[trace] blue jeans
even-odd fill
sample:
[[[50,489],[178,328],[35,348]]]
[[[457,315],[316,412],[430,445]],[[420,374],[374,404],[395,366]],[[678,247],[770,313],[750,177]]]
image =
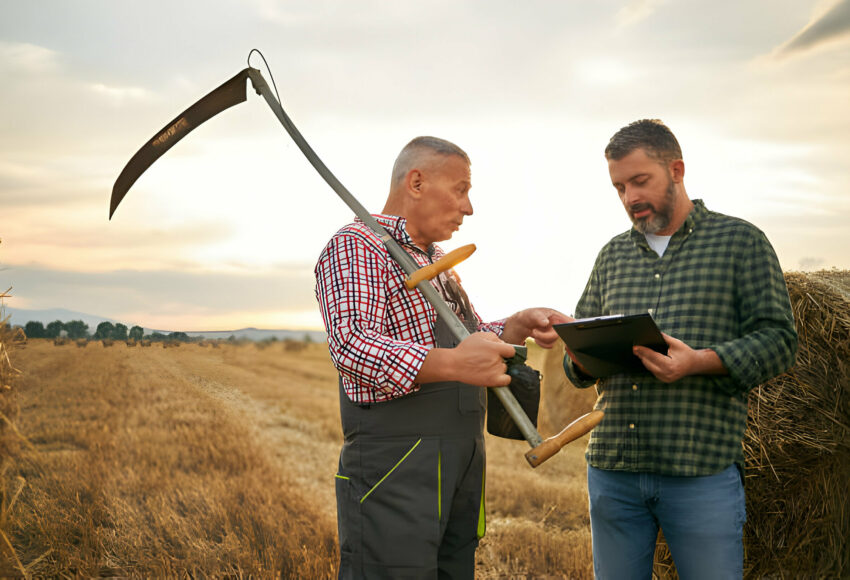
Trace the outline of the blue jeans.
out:
[[[650,579],[659,525],[663,531],[681,579],[741,579],[743,574],[743,527],[746,517],[744,490],[738,468],[733,464],[719,473],[700,477],[676,477],[653,474],[603,470],[588,466],[588,485],[595,578],[605,580]]]

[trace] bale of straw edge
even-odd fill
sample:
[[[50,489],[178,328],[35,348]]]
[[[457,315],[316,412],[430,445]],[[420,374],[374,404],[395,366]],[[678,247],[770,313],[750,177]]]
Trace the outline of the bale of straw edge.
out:
[[[9,297],[9,288],[4,292],[0,291],[0,477],[4,472],[5,466],[19,446],[19,439],[14,432],[14,423],[18,414],[17,402],[12,389],[12,378],[19,372],[13,367],[10,353],[20,341],[14,339],[21,335],[9,323],[9,318],[5,313],[3,299]],[[0,481],[0,486],[4,482]]]
[[[746,569],[748,577],[761,577],[772,574],[818,577],[846,577],[850,572],[850,507],[847,496],[850,479],[850,271],[833,270],[810,273],[786,273],[786,279],[799,337],[799,344],[796,364],[790,371],[755,389],[750,395],[748,425],[744,443],[746,462],[747,523],[745,530]]]
[[[756,388],[749,395],[748,424],[744,440],[747,520],[744,531],[744,578],[850,578],[850,501],[847,494],[850,477],[850,271],[832,270],[808,273],[792,272],[785,274],[799,339],[796,363],[792,369]],[[656,554],[655,575],[659,578],[676,578],[668,547],[662,541]]]
[[[0,291],[0,577],[25,577],[27,574],[9,538],[12,521],[10,512],[23,486],[23,481],[20,477],[13,481],[8,472],[20,448],[21,438],[14,424],[18,417],[19,409],[12,385],[12,378],[20,372],[12,366],[10,351],[24,343],[19,339],[24,333],[12,328],[5,313],[3,300],[8,297],[10,288],[4,292]]]

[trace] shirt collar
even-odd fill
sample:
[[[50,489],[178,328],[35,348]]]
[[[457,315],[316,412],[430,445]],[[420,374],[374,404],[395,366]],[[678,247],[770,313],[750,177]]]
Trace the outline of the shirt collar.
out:
[[[403,245],[409,246],[418,249],[406,229],[406,218],[387,214],[372,214],[372,216],[379,224],[385,228],[396,241]],[[359,217],[354,221],[362,222]]]

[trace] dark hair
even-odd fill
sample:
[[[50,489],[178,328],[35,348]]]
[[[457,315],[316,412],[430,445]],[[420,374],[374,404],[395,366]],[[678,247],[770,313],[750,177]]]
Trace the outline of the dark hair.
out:
[[[681,148],[676,138],[667,126],[661,121],[657,119],[644,119],[633,122],[617,131],[611,138],[605,150],[605,157],[610,160],[619,160],[628,155],[637,149],[644,149],[648,156],[658,161],[668,162],[682,158]]]

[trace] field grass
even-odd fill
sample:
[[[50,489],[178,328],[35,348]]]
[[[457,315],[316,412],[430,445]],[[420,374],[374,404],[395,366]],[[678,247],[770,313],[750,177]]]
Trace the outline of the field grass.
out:
[[[280,343],[260,348],[252,344],[210,348],[188,343],[176,348],[89,345],[84,349],[37,339],[14,352],[15,366],[24,372],[14,383],[19,412],[15,425],[26,441],[18,446],[2,477],[4,525],[15,552],[0,547],[0,576],[19,574],[38,576],[206,576],[328,578],[336,575],[337,556],[333,478],[341,442],[336,375],[324,345],[308,345],[304,350],[290,350]],[[524,460],[527,443],[488,437],[487,532],[478,551],[476,578],[592,578],[592,570],[582,438],[533,471]]]

